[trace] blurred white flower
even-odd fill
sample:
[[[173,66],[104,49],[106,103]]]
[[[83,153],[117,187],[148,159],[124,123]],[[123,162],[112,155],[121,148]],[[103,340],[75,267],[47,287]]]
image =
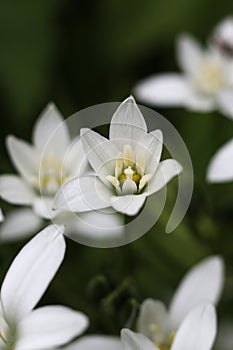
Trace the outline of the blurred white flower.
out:
[[[12,136],[7,137],[7,147],[9,155],[19,175],[0,175],[0,196],[9,203],[28,207],[14,210],[6,215],[5,222],[1,225],[0,234],[1,241],[10,241],[36,232],[46,225],[44,219],[50,219],[57,223],[66,224],[66,235],[81,228],[84,232],[93,231],[94,221],[96,220],[101,221],[103,229],[106,227],[119,227],[122,223],[119,217],[113,215],[100,213],[100,219],[96,215],[87,214],[81,218],[75,218],[68,213],[55,213],[52,209],[54,195],[61,185],[71,179],[89,172],[89,165],[83,150],[82,144],[80,138],[73,140],[71,139],[67,125],[62,116],[54,104],[50,103],[38,119],[33,130],[33,144],[31,145],[24,141]]]
[[[135,333],[127,329],[122,330],[121,337],[124,349],[131,350],[201,350],[211,350],[216,336],[217,327],[216,323],[216,315],[215,308],[210,304],[203,304],[193,309],[185,318],[181,324],[174,338],[169,346],[161,346],[153,342],[145,336],[139,333]],[[93,348],[87,350],[94,350],[94,346]]]
[[[76,341],[69,345],[63,348],[63,350],[115,350],[123,350],[123,347],[120,338],[112,336],[92,335],[88,335],[90,336],[86,336],[82,337]]]
[[[137,324],[137,330],[156,344],[163,349],[167,349],[184,319],[189,312],[200,304],[206,301],[216,304],[219,299],[222,290],[224,278],[224,267],[222,259],[216,255],[205,259],[195,266],[185,275],[171,301],[168,310],[162,301],[150,299],[146,299],[141,306]]]
[[[62,186],[55,198],[55,208],[77,212],[96,210],[112,207],[117,211],[127,215],[136,215],[143,205],[147,197],[160,190],[174,177],[182,172],[182,167],[176,160],[168,159],[160,162],[163,144],[163,138],[161,130],[156,130],[148,133],[145,120],[138,107],[133,97],[129,97],[118,107],[111,120],[109,136],[109,140],[97,133],[89,129],[81,129],[81,137],[88,160],[95,171],[95,176],[86,176],[75,179],[68,182]]]
[[[221,54],[225,55],[231,58],[233,58],[233,17],[227,17],[218,24],[214,30],[211,38],[210,43],[214,49],[218,50]]]
[[[75,337],[81,334],[88,327],[88,318],[83,314],[63,306],[44,306],[33,310],[43,295],[60,266],[65,254],[65,243],[63,235],[64,227],[60,226],[51,225],[34,237],[18,254],[9,269],[2,284],[0,298],[0,350],[37,350],[50,349],[55,346],[59,346],[67,343]]]
[[[233,166],[232,162],[233,156],[233,139],[229,141],[223,146],[218,150],[211,160],[208,166],[207,173],[207,181],[214,183],[217,183],[233,181]]]
[[[233,111],[229,114],[229,103],[232,108],[233,104],[229,96],[233,97],[233,61],[222,55],[216,50],[212,48],[203,49],[199,43],[195,39],[188,35],[183,35],[178,39],[177,52],[177,61],[183,73],[178,74],[173,72],[164,74],[159,74],[145,79],[138,83],[134,89],[136,96],[145,102],[157,106],[183,106],[191,110],[206,112],[217,109],[223,113],[227,117],[233,118]]]

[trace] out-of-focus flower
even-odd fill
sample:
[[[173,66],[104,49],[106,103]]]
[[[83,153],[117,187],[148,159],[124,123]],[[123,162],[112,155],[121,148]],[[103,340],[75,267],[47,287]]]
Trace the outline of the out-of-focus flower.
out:
[[[134,90],[137,97],[146,102],[156,106],[183,106],[191,110],[206,112],[217,109],[228,117],[233,117],[233,113],[229,115],[229,102],[232,107],[233,104],[225,94],[233,96],[233,61],[229,59],[211,47],[204,50],[195,39],[188,35],[183,35],[178,39],[177,52],[177,57],[178,63],[183,73],[179,74],[173,72],[165,74],[159,74],[143,80],[137,84]]]
[[[111,207],[115,210],[127,215],[136,215],[143,205],[147,197],[160,190],[174,177],[182,172],[182,167],[176,160],[170,159],[160,161],[163,143],[163,138],[161,130],[156,130],[148,133],[145,120],[138,107],[133,97],[129,97],[117,109],[112,118],[110,126],[109,140],[97,133],[89,129],[85,129],[81,130],[81,137],[84,149],[88,159],[95,172],[95,176],[86,176],[75,179],[68,182],[62,186],[55,198],[55,207],[59,209],[68,210],[76,212],[95,210]]]
[[[233,156],[233,139],[229,141],[223,146],[218,150],[211,160],[208,167],[207,172],[207,181],[214,183],[217,183],[233,181],[233,166],[232,162]]]
[[[167,349],[173,339],[173,338],[187,314],[193,309],[201,303],[207,301],[216,304],[219,298],[222,290],[224,278],[224,267],[222,259],[216,255],[205,259],[194,267],[185,275],[173,297],[168,310],[162,301],[150,299],[146,299],[142,304],[139,315],[137,325],[137,330],[163,349]]]
[[[230,58],[233,58],[233,17],[227,17],[218,24],[214,30],[211,38],[210,43],[214,49],[218,50],[221,54],[225,55]]]
[[[89,172],[89,165],[83,150],[82,144],[80,138],[73,140],[71,139],[67,125],[62,116],[54,104],[50,103],[38,119],[33,130],[33,144],[31,145],[13,136],[7,137],[7,148],[11,159],[19,175],[0,175],[0,196],[9,203],[28,207],[14,210],[6,215],[5,222],[1,225],[0,234],[1,241],[10,241],[36,232],[47,224],[44,220],[50,219],[57,223],[62,223],[66,224],[66,234],[81,229],[85,232],[92,231],[95,224],[95,220],[101,221],[103,228],[112,228],[120,226],[122,222],[118,216],[102,213],[91,215],[91,213],[85,215],[81,218],[70,216],[70,213],[55,213],[52,209],[53,202],[55,194],[61,185],[71,179]]]
[[[210,304],[203,304],[193,309],[185,318],[181,324],[177,332],[172,340],[170,345],[165,347],[154,343],[150,339],[143,335],[139,333],[135,333],[127,329],[122,330],[121,338],[123,343],[124,349],[131,350],[187,350],[195,350],[199,349],[204,350],[211,350],[216,336],[217,327],[216,323],[216,315],[215,308]]]
[[[74,342],[72,344],[65,347],[64,350],[84,350],[82,349],[89,350],[123,350],[123,347],[120,338],[112,336],[91,335],[89,336],[85,336]]]
[[[65,344],[83,332],[88,327],[88,318],[83,314],[63,306],[46,306],[35,309],[34,308],[43,295],[58,269],[64,257],[65,251],[65,243],[63,235],[64,227],[60,226],[51,225],[34,237],[19,253],[11,265],[6,275],[1,288],[0,306],[0,350],[39,350],[48,349]]]

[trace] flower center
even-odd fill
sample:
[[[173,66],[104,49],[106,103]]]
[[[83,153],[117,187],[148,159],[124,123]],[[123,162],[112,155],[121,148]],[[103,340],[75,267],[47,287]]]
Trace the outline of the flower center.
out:
[[[225,82],[224,83],[223,69],[222,65],[218,62],[213,61],[213,60],[208,59],[201,63],[198,73],[193,77],[193,82],[198,91],[205,94],[210,95],[214,94],[215,93],[223,87]]]
[[[148,182],[152,178],[151,174],[145,174],[145,161],[143,156],[139,152],[135,155],[133,150],[130,145],[125,145],[123,149],[123,153],[119,153],[116,160],[115,172],[114,176],[108,174],[107,179],[115,188],[118,195],[139,194],[144,188]]]
[[[39,172],[39,176],[33,178],[33,182],[36,189],[42,193],[40,194],[49,195],[54,195],[60,187],[62,185],[69,180],[69,177],[65,175],[65,179],[63,176],[62,171],[63,170],[62,163],[58,158],[51,154],[52,155],[44,156],[42,159],[40,163]]]
[[[170,332],[167,337],[167,338],[163,339],[165,338],[159,334],[161,334],[159,326],[156,324],[153,323],[149,325],[150,337],[151,339],[159,350],[170,350],[171,347],[175,337],[175,333],[174,332]]]

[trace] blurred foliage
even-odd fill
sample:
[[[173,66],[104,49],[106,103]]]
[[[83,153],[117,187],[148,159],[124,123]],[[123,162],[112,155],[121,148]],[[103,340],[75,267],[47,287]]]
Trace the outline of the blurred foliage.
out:
[[[50,100],[54,100],[66,117],[85,107],[102,102],[121,101],[129,95],[135,82],[139,79],[156,72],[177,69],[175,58],[175,40],[181,32],[188,31],[204,42],[214,25],[225,16],[233,13],[233,3],[228,0],[176,0],[164,0],[126,1],[122,0],[82,1],[69,0],[31,1],[27,0],[17,1],[1,1],[0,20],[0,39],[1,47],[0,62],[1,156],[0,173],[13,172],[4,147],[5,136],[10,133],[29,140],[32,125],[39,113]],[[232,184],[210,185],[205,182],[206,167],[214,152],[233,135],[233,123],[217,113],[207,114],[197,114],[178,109],[159,109],[161,113],[174,124],[186,143],[192,158],[195,176],[195,188],[191,206],[185,219],[172,235],[165,235],[164,229],[169,212],[169,201],[163,216],[152,230],[136,242],[124,247],[108,250],[97,249],[81,246],[67,239],[67,254],[63,265],[41,303],[63,303],[84,311],[92,317],[90,332],[117,333],[122,326],[133,325],[139,302],[148,296],[162,299],[168,302],[183,273],[202,257],[214,253],[223,254],[227,265],[227,282],[220,310],[221,316],[229,315],[233,305],[233,238],[232,234],[233,220],[232,214],[233,196]],[[13,257],[25,241],[0,247],[0,277],[2,278]],[[6,211],[10,207],[1,202]]]

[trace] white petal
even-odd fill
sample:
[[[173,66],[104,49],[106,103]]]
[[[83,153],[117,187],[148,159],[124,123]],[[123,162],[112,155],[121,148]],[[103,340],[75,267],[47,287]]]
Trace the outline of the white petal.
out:
[[[16,138],[17,137],[12,136],[8,136],[6,142],[6,144],[10,158],[15,167],[18,171],[27,181],[31,182],[34,175],[38,173],[39,161],[40,156],[33,146],[30,145],[24,141]]]
[[[142,195],[129,195],[115,196],[111,197],[111,204],[113,208],[117,211],[130,216],[133,216],[137,214],[143,205],[146,199],[146,195],[144,194],[140,194]]]
[[[38,216],[45,219],[50,219],[52,220],[58,213],[53,210],[54,200],[54,198],[52,197],[40,196],[42,197],[36,197],[33,202],[33,209],[37,216]]]
[[[70,142],[70,138],[68,129],[66,124],[61,114],[53,103],[49,103],[37,121],[34,128],[33,137],[33,141],[37,149],[41,151],[46,150],[46,153],[52,153],[57,155],[62,159],[69,146]]]
[[[167,334],[168,328],[168,314],[165,305],[161,301],[157,300],[150,299],[146,299],[141,305],[138,319],[137,324],[137,329],[139,333],[141,333],[152,340],[156,343],[163,343]],[[157,328],[156,332],[152,330],[155,326]]]
[[[1,208],[0,209],[0,223],[4,221],[4,215]]]
[[[18,336],[18,340],[15,346],[15,350],[41,350],[63,345],[71,341],[71,340],[85,331],[89,322],[87,317],[83,313],[77,312],[69,308],[61,306],[45,306],[37,309],[33,311],[24,319],[20,322],[17,328]]]
[[[138,83],[138,84],[135,88],[135,93],[137,97],[144,102],[152,105],[159,106],[180,106],[184,105],[188,95],[189,91],[189,84],[183,76],[179,74],[173,73],[167,73],[165,74],[160,74],[149,77]]]
[[[117,109],[112,118],[110,126],[109,135],[110,140],[116,142],[120,150],[123,151],[123,147],[127,144],[131,144],[131,140],[133,145],[147,132],[147,128],[145,120],[142,114],[133,97],[131,96],[124,101],[123,101]]]
[[[212,111],[216,109],[216,102],[214,98],[215,97],[198,94],[190,85],[190,89],[189,91],[186,99],[184,102],[184,106],[191,111],[203,112],[204,113]]]
[[[121,332],[121,339],[125,350],[158,350],[158,348],[147,338],[143,335],[138,333],[135,333],[131,331],[128,329],[123,329]]]
[[[217,256],[213,256],[205,259],[196,265],[185,275],[172,299],[169,312],[172,324],[177,327],[191,309],[195,307],[204,301],[208,301],[215,304],[219,299],[223,287],[224,277],[224,266],[223,262],[221,258]]]
[[[107,139],[95,132],[89,129],[81,129],[81,137],[84,149],[86,153],[88,160],[98,176],[100,177],[103,182],[109,185],[109,181],[105,178],[109,175],[114,175],[115,165],[116,159],[119,151],[115,145]]]
[[[70,217],[70,219],[66,224],[65,235],[77,242],[90,246],[99,247],[112,247],[114,244],[114,242],[124,238],[124,220],[123,216],[117,213],[113,213],[98,211],[90,211],[92,212],[83,213]]]
[[[61,187],[54,199],[54,209],[61,209],[74,212],[81,212],[106,208],[110,206],[110,197],[112,196],[112,192],[95,176],[91,176],[87,177],[83,177],[70,181]]]
[[[6,201],[13,204],[24,205],[28,205],[32,204],[35,197],[35,194],[32,189],[24,180],[19,177],[15,175],[4,175],[0,176],[0,196]]]
[[[199,306],[189,313],[182,323],[177,333],[173,344],[170,350],[211,350],[213,345],[216,334],[216,315],[214,307],[210,304],[199,305]]]
[[[7,242],[16,241],[27,237],[39,231],[43,224],[43,220],[36,215],[30,208],[24,208],[20,209],[16,209],[8,213],[3,223],[1,224],[0,229],[0,242]]]
[[[185,35],[181,35],[178,39],[177,46],[177,60],[179,64],[181,69],[185,72],[191,74],[195,72],[199,65],[203,57],[204,53],[199,43],[192,37],[190,35],[184,34]]]
[[[92,335],[88,336],[86,336],[82,337],[78,340],[70,345],[65,347],[65,350],[84,350],[82,349],[89,350],[123,350],[123,347],[121,342],[119,338],[112,336]]]
[[[233,139],[232,139],[219,149],[216,154],[215,154],[211,160],[207,170],[207,181],[215,183],[232,181],[233,179],[233,165],[232,161],[233,157]]]
[[[171,159],[167,159],[159,163],[158,167],[156,172],[152,178],[148,183],[148,194],[152,194],[159,191],[161,189],[173,178],[178,175],[182,172],[182,166],[175,160]]]
[[[161,156],[163,145],[163,136],[162,131],[158,130],[154,130],[148,134],[145,134],[138,142],[135,153],[138,154],[144,159],[145,163],[145,168],[144,173],[153,175],[155,172],[159,163]]]
[[[217,97],[217,101],[219,108],[220,112],[221,112],[227,117],[231,119],[233,119],[233,88],[232,90],[224,91],[218,94]]]
[[[6,319],[10,324],[14,324],[27,315],[31,311],[41,298],[57,271],[64,257],[65,249],[65,242],[62,234],[64,231],[64,227],[52,225],[42,231],[31,240],[20,252],[16,257],[9,269],[2,285],[1,294],[1,299],[4,312]]]

